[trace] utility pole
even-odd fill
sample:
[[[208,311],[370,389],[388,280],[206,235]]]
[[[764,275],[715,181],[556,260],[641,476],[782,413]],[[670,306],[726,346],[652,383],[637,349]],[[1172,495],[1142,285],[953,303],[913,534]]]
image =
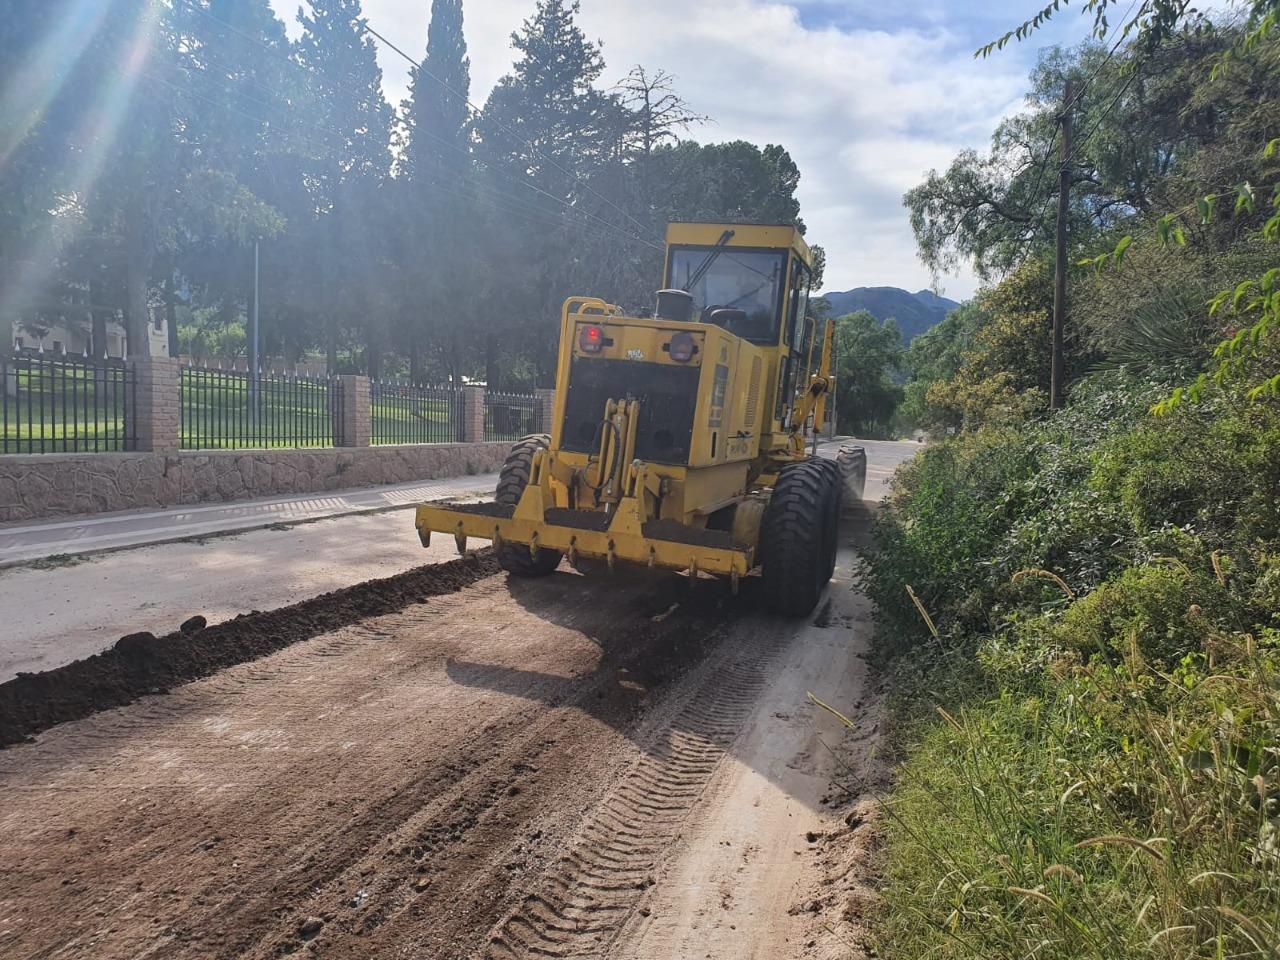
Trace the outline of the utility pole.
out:
[[[1074,107],[1074,84],[1069,77],[1065,83],[1063,111],[1058,120],[1062,128],[1062,149],[1056,231],[1055,280],[1052,326],[1050,408],[1056,410],[1062,407],[1063,355],[1063,331],[1066,307],[1066,286],[1069,201],[1072,182],[1072,114]]]

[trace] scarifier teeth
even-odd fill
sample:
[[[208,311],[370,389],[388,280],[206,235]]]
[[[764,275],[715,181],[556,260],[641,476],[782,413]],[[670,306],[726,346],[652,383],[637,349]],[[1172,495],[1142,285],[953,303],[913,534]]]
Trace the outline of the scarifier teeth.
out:
[[[578,556],[576,546],[576,536],[571,538],[567,551],[567,558],[571,566],[576,566]]]
[[[493,537],[493,546],[495,550],[500,549],[503,543],[503,539],[500,532],[500,528],[495,525]]]
[[[467,546],[467,537],[463,530],[463,523],[459,521],[455,535],[455,542],[459,555],[465,555]]]
[[[607,563],[609,572],[611,573],[615,572],[616,558],[615,544],[613,540],[610,540],[608,544],[607,555]]]
[[[732,595],[737,596],[739,592],[740,578],[738,570],[735,568],[730,571],[730,577],[731,591]]]
[[[419,536],[421,544],[424,548],[429,548],[431,544],[431,530],[424,527],[419,529]]]
[[[532,537],[529,547],[530,559],[536,563],[539,554],[539,550],[537,533],[535,532]]]

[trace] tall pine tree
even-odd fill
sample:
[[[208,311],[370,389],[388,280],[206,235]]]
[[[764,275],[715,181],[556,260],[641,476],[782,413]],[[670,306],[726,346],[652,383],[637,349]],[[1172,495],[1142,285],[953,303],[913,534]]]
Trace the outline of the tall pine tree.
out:
[[[516,248],[501,253],[504,273],[518,282],[508,284],[506,307],[527,327],[539,381],[547,383],[553,375],[555,321],[563,297],[586,290],[605,291],[599,266],[619,262],[613,242],[600,243],[601,220],[616,224],[622,216],[615,208],[601,214],[600,192],[587,186],[606,164],[617,159],[625,125],[618,122],[619,102],[593,87],[605,68],[600,45],[587,39],[574,20],[579,8],[578,0],[539,0],[535,12],[511,38],[518,56],[511,73],[501,79],[490,96],[478,125],[479,148],[491,189],[511,193],[513,178],[533,186],[521,196],[521,211],[505,213],[508,223],[502,234],[521,238]]]
[[[413,379],[421,380],[428,361],[451,377],[460,376],[464,356],[472,339],[468,331],[475,314],[478,263],[478,213],[475,202],[477,188],[471,155],[470,65],[464,33],[461,0],[433,0],[425,55],[420,66],[411,70],[410,93],[402,108],[402,215],[405,219],[400,235],[403,286],[407,294],[401,302],[399,324]],[[427,357],[426,344],[434,345],[434,357]]]
[[[345,329],[363,339],[366,371],[378,376],[389,336],[384,311],[373,309],[379,293],[385,232],[379,222],[382,205],[381,191],[390,173],[390,142],[393,112],[383,96],[375,43],[366,30],[360,0],[309,0],[310,13],[299,11],[303,32],[297,43],[296,58],[311,74],[314,134],[323,148],[304,173],[317,211],[313,261],[317,309],[323,312],[327,358],[331,371],[337,367],[340,336]]]

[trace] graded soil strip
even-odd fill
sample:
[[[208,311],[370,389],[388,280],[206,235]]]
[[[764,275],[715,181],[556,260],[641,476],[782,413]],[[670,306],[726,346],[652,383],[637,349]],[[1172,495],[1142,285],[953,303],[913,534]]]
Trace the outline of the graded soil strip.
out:
[[[0,955],[44,958],[271,957],[315,949],[321,956],[462,958],[483,948],[489,932],[559,857],[584,816],[643,749],[637,727],[665,714],[671,695],[714,668],[739,615],[750,615],[710,584],[689,595],[682,580],[596,579],[560,573],[539,581],[510,582],[502,576],[301,642],[159,696],[50,730],[31,745],[0,753],[0,864]]]
[[[0,747],[12,745],[57,724],[130,703],[143,695],[163,692],[231,666],[264,657],[287,646],[371,617],[396,611],[434,596],[455,592],[499,570],[489,550],[445,563],[423,566],[393,577],[372,580],[269,612],[255,612],[188,634],[178,631],[158,638],[146,632],[123,637],[108,651],[41,673],[23,674],[0,685]]]

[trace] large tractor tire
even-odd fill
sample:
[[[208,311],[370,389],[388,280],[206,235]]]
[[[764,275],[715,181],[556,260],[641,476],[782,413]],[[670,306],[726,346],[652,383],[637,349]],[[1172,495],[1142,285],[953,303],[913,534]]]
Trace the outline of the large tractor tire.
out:
[[[829,581],[834,574],[839,543],[839,527],[842,511],[844,486],[839,465],[835,460],[825,459],[814,460],[830,473],[828,499],[826,506],[827,517],[824,529],[826,536],[823,547],[823,553],[826,563],[826,576],[824,583]]]
[[[519,501],[530,479],[533,459],[537,450],[549,448],[550,439],[545,433],[525,436],[513,445],[500,471],[494,500],[500,504],[515,506]],[[498,546],[496,553],[500,566],[511,574],[524,577],[546,576],[557,568],[562,558],[561,552],[540,547],[536,559],[532,557],[528,545],[504,542]]]
[[[762,578],[763,601],[770,611],[787,616],[805,616],[813,610],[833,571],[837,537],[834,511],[838,511],[838,476],[825,461],[812,458],[783,467],[774,486],[761,526]]]

